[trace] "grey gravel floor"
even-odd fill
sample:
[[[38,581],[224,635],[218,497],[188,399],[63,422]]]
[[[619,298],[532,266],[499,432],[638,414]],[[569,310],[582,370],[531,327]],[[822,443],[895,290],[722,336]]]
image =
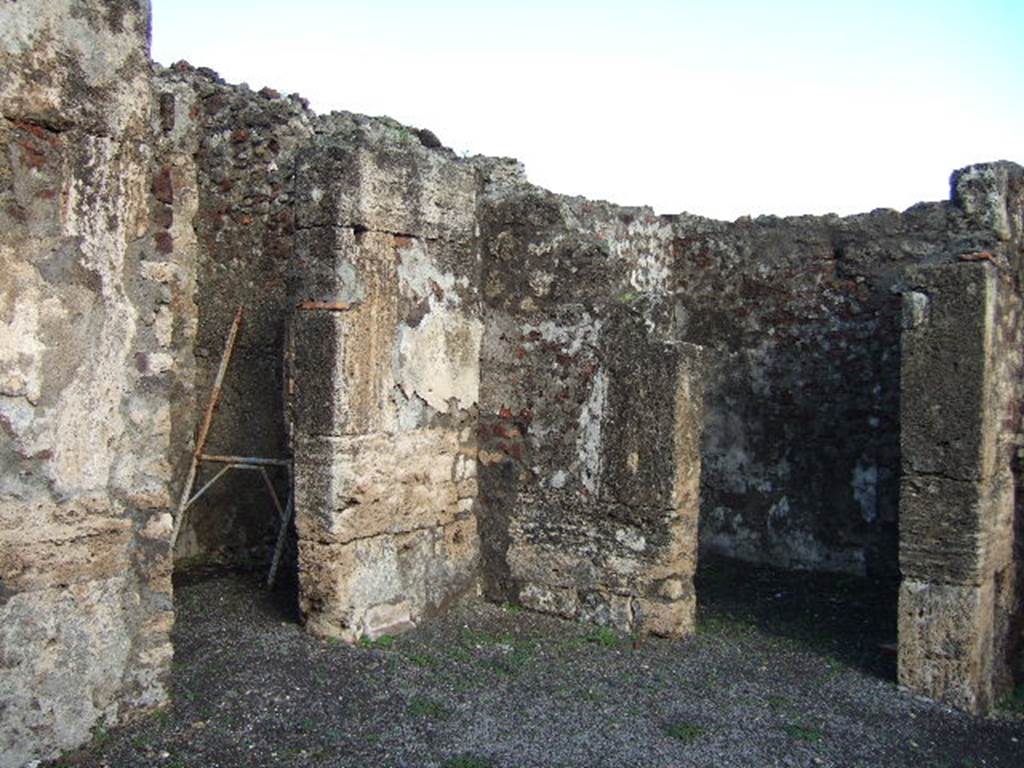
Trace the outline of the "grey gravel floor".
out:
[[[894,660],[878,647],[894,638],[892,590],[857,579],[784,573],[717,560],[702,569],[698,585],[702,601],[699,634],[685,641],[647,640],[638,646],[611,633],[476,600],[465,601],[448,615],[399,638],[359,647],[313,639],[298,626],[285,589],[272,595],[260,590],[255,575],[198,570],[179,577],[172,707],[125,727],[99,734],[91,745],[52,764],[66,766],[443,766],[447,768],[753,766],[991,766],[1024,767],[1024,717],[1009,709],[987,719],[967,717],[899,691],[894,682]]]

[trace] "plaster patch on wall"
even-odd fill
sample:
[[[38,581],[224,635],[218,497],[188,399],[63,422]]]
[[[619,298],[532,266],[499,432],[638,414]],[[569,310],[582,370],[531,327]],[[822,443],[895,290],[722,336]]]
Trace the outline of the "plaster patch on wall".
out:
[[[56,488],[66,492],[104,488],[109,480],[115,458],[111,450],[96,450],[97,446],[112,446],[125,429],[120,407],[127,361],[135,338],[136,318],[122,287],[125,252],[124,244],[132,239],[130,228],[136,223],[134,205],[145,197],[145,178],[141,168],[127,166],[117,144],[112,139],[88,137],[84,140],[85,152],[92,169],[88,182],[78,178],[70,185],[64,215],[68,234],[80,236],[84,266],[100,275],[104,312],[101,331],[89,362],[93,375],[74,380],[63,392],[56,413],[54,428],[62,437],[55,447],[51,473]]]
[[[769,510],[769,519],[774,523],[780,523],[788,517],[790,510],[790,505],[788,497],[784,496],[773,504]]]
[[[864,520],[870,524],[878,518],[877,501],[878,477],[878,468],[873,464],[866,464],[863,458],[854,468],[853,477],[851,482],[855,499],[860,506]]]
[[[413,301],[427,303],[428,311],[415,327],[399,326],[396,353],[395,380],[409,400],[418,398],[436,411],[447,412],[451,399],[459,409],[466,409],[477,403],[479,390],[479,356],[484,324],[462,312],[456,286],[466,282],[438,268],[421,239],[413,238],[403,250],[397,268],[400,293]]]
[[[632,263],[628,282],[632,288],[646,295],[660,297],[669,293],[671,243],[673,235],[671,227],[654,224],[638,219],[630,223],[624,236],[612,236],[608,238],[607,245],[612,256]]]
[[[456,280],[454,275],[439,270],[428,253],[422,240],[413,237],[408,247],[403,249],[397,267],[400,293],[404,296],[418,300],[427,299],[432,308],[441,305],[452,307],[458,306],[458,297],[454,291]]]
[[[615,538],[617,542],[634,551],[641,552],[646,549],[646,539],[642,534],[637,531],[623,528],[620,528],[615,530]]]
[[[587,492],[592,496],[597,496],[600,488],[602,462],[601,439],[601,425],[607,398],[607,373],[600,368],[594,375],[588,399],[583,405],[578,418],[579,434],[577,441],[577,452],[581,481]]]
[[[40,339],[40,313],[45,308],[37,286],[31,286],[21,294],[0,294],[0,314],[6,319],[0,322],[0,392],[7,396],[22,396],[30,403],[37,404],[41,394],[42,382],[41,365],[43,352],[47,349]],[[4,259],[8,271],[13,267],[16,274],[19,270]]]
[[[400,326],[397,346],[399,361],[395,379],[409,398],[416,394],[431,407],[440,412],[447,412],[449,400],[454,400],[458,408],[467,409],[477,403],[479,392],[479,353],[484,325],[477,319],[468,318],[460,313],[438,308],[427,314],[415,328]]]

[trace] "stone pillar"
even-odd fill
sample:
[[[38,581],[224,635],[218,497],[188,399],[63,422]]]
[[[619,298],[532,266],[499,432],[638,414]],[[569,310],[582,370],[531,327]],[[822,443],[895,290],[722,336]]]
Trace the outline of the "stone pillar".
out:
[[[479,384],[480,323],[475,228],[475,174],[447,152],[407,143],[407,132],[377,124],[383,135],[361,134],[357,124],[338,125],[345,138],[325,137],[302,157],[299,168],[299,225],[294,283],[294,450],[301,609],[309,631],[351,640],[401,631],[477,584],[478,544],[476,521],[476,406]]]
[[[903,579],[899,604],[899,680],[910,689],[970,711],[985,711],[1010,686],[1008,616],[1014,609],[1013,537],[1014,483],[1009,456],[1011,440],[1003,424],[1015,398],[1015,384],[1006,361],[1017,356],[1010,334],[1014,324],[1010,292],[1001,289],[998,269],[984,260],[918,269],[909,275],[903,307],[901,410],[902,481],[900,515],[900,562]]]

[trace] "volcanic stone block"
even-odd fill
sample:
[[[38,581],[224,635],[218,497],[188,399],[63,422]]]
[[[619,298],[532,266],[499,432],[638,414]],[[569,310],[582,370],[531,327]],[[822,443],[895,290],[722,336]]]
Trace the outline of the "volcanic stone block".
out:
[[[445,428],[390,434],[379,433],[349,437],[300,437],[296,442],[296,501],[301,513],[295,522],[300,538],[329,543],[346,543],[355,539],[442,525],[469,512],[477,493],[475,474],[475,445],[461,441],[457,432]]]
[[[992,705],[994,597],[992,583],[969,585],[936,584],[905,579],[900,588],[898,629],[899,645],[899,678],[901,685],[969,711],[982,711]]]
[[[475,567],[478,553],[478,539],[475,516],[470,515],[441,525],[415,529],[394,535],[386,534],[356,539],[348,543],[328,543],[300,538],[300,604],[307,630],[318,635],[337,637],[351,642],[363,637],[373,638],[410,628],[425,616],[442,609],[447,603],[476,587]]]
[[[375,145],[373,137],[360,137],[351,134],[326,137],[300,154],[298,165],[299,227],[338,226],[436,239],[457,240],[472,238],[475,228],[476,175],[471,165],[457,159],[450,151],[429,149],[412,143],[392,143],[386,138]],[[352,141],[368,140],[369,145],[358,146]]]
[[[905,401],[901,411],[901,445],[905,472],[937,475],[967,481],[990,477],[994,466],[995,429],[985,420],[994,415],[986,412],[986,377],[991,351],[996,290],[995,269],[986,263],[965,263],[910,271],[907,280],[916,289],[905,294],[902,357],[902,389]]]
[[[902,479],[900,524],[902,542],[900,550],[901,571],[908,579],[957,584],[980,584],[991,577],[992,572],[1006,566],[1012,559],[1013,538],[1008,534],[1013,528],[1013,479],[1007,475],[987,483],[967,482],[931,475],[912,475]]]

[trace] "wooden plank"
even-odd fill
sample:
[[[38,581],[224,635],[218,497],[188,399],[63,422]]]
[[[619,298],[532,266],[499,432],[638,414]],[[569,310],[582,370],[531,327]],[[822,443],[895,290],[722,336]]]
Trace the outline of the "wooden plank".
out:
[[[233,353],[243,314],[243,306],[239,306],[226,339],[225,346],[196,441],[185,486],[179,502],[178,512],[170,541],[172,552],[178,538],[185,514],[188,508],[191,493],[194,486],[201,457],[207,441],[214,414],[220,402],[222,387],[227,368]]]

